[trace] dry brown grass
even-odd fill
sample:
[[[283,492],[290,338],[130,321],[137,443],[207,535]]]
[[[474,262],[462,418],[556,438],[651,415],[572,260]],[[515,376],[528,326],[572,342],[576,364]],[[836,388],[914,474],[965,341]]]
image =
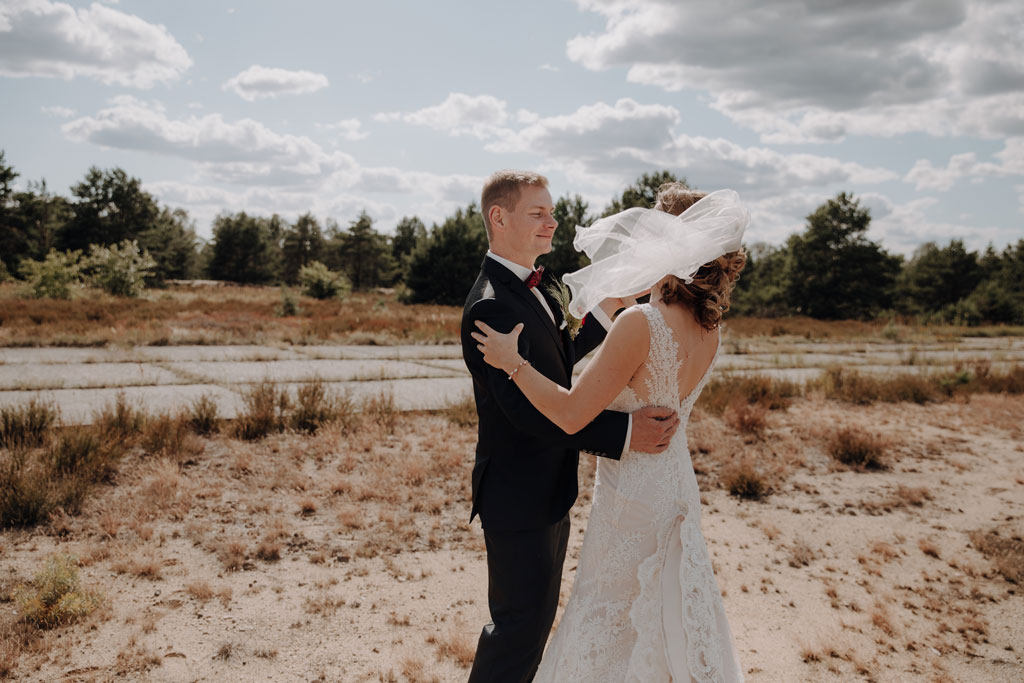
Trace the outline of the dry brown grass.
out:
[[[281,300],[278,287],[221,285],[171,286],[164,290],[153,290],[143,299],[127,299],[99,294],[69,301],[20,299],[15,283],[0,285],[0,315],[5,323],[0,329],[0,346],[102,346],[114,343],[144,345],[189,344],[240,344],[286,342],[301,344],[330,342],[387,344],[452,342],[458,338],[461,316],[461,307],[399,304],[393,292],[365,292],[352,294],[343,301],[301,298],[301,314],[282,318],[274,313]]]
[[[927,539],[919,539],[918,546],[922,553],[936,559],[940,559],[940,552],[938,546],[933,542]]]
[[[722,415],[727,409],[733,409],[742,404],[755,405],[768,410],[782,410],[788,407],[794,397],[800,396],[803,392],[802,386],[797,383],[760,376],[743,376],[713,375],[711,379],[705,386],[696,404],[700,409],[715,415]]]
[[[984,532],[977,529],[969,534],[971,544],[991,561],[996,571],[1008,581],[1017,584],[1024,584],[1024,538],[1018,535],[1014,535],[1008,538],[997,531]]]
[[[798,538],[789,546],[789,566],[796,568],[807,566],[816,559],[818,553],[802,539]]]
[[[887,440],[858,427],[851,426],[838,429],[828,437],[826,446],[829,453],[836,461],[851,468],[863,470],[872,469],[886,469],[888,464],[885,458],[885,453],[889,444]]]
[[[767,428],[767,419],[768,407],[761,403],[749,403],[740,399],[734,403],[726,413],[725,418],[727,423],[742,434],[747,434],[762,439]]]
[[[202,441],[194,434],[192,421],[187,412],[179,415],[161,414],[146,420],[140,438],[140,443],[145,452],[153,456],[167,459],[182,464],[191,462],[205,450]]]
[[[214,597],[215,593],[209,582],[203,579],[199,579],[186,584],[185,589],[188,595],[202,602],[206,602]]]
[[[438,660],[442,661],[447,659],[452,661],[463,669],[468,669],[472,664],[475,656],[476,644],[476,639],[467,633],[467,629],[462,625],[457,623],[450,626],[448,630],[435,636],[428,637],[427,642],[435,646]]]
[[[770,492],[771,488],[765,475],[759,471],[750,459],[745,458],[725,468],[722,473],[720,479],[722,486],[726,488],[731,495],[741,498],[755,500],[761,499]]]
[[[117,654],[114,671],[118,676],[125,676],[130,674],[143,673],[162,665],[162,660],[159,655],[142,645],[132,638],[124,649]]]

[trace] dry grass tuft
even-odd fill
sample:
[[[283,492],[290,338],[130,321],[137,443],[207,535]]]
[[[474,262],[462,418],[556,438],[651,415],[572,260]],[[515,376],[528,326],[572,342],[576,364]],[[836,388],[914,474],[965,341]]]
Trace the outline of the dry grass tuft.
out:
[[[157,654],[140,645],[132,638],[125,649],[118,653],[113,671],[120,676],[136,673],[143,673],[162,665],[162,660]]]
[[[43,445],[49,432],[58,420],[57,410],[50,404],[32,398],[26,404],[19,406],[7,405],[0,407],[0,447],[12,450],[37,447]]]
[[[459,427],[468,428],[475,428],[478,423],[478,416],[474,397],[470,396],[462,400],[455,402],[444,408],[441,412],[451,423]]]
[[[247,555],[247,548],[244,542],[237,540],[230,540],[221,544],[218,554],[224,568],[228,571],[237,571],[243,568]]]
[[[388,434],[393,433],[400,413],[396,406],[393,394],[389,393],[382,393],[365,400],[362,407],[363,415],[373,423],[379,426]]]
[[[202,453],[204,449],[202,442],[195,436],[190,417],[186,414],[177,415],[161,414],[146,421],[141,437],[141,446],[150,455],[167,459],[177,463],[185,463],[194,462],[195,457]]]
[[[204,394],[193,401],[189,409],[187,417],[189,426],[197,435],[207,436],[218,431],[220,427],[219,410],[216,402],[210,394]]]
[[[125,447],[119,440],[102,440],[93,427],[73,427],[65,430],[55,439],[50,439],[48,444],[31,449],[0,450],[0,527],[25,527],[44,522],[50,514],[59,510],[76,515],[92,484],[110,479]]]
[[[93,423],[100,433],[115,439],[128,440],[141,432],[145,423],[145,415],[129,405],[125,394],[121,391],[112,405],[107,405],[95,415]]]
[[[726,422],[740,433],[762,438],[767,427],[767,417],[768,407],[762,403],[750,403],[741,400],[734,403],[725,414]]]
[[[815,384],[823,390],[826,398],[864,405],[879,402],[911,402],[921,404],[938,400],[941,394],[933,381],[921,375],[907,373],[886,377],[867,375],[851,369],[837,366],[826,369],[822,376]]]
[[[314,433],[326,424],[338,420],[340,415],[344,415],[350,418],[354,411],[352,402],[348,395],[337,397],[331,395],[323,381],[317,378],[299,385],[296,394],[296,404],[289,420],[291,428],[309,433]]]
[[[1008,581],[1018,584],[1024,583],[1024,539],[1018,536],[1007,538],[1002,537],[996,532],[983,532],[979,530],[970,532],[969,537],[972,545],[990,559],[996,571]]]
[[[103,603],[99,593],[81,589],[76,560],[72,556],[58,554],[49,556],[45,565],[36,575],[30,584],[16,590],[13,597],[21,620],[37,628],[46,629],[71,623],[88,615]]]
[[[886,469],[888,466],[884,458],[884,452],[889,443],[877,435],[871,434],[862,429],[855,427],[846,427],[838,430],[829,437],[827,443],[827,450],[833,458],[844,465],[856,469]]]
[[[264,538],[257,546],[255,552],[255,556],[262,560],[270,562],[279,560],[281,557],[281,543],[275,540],[268,538]]]
[[[757,470],[750,459],[744,459],[728,467],[722,473],[720,479],[722,485],[728,490],[731,495],[744,499],[755,500],[761,499],[770,492],[770,486],[765,476]]]
[[[797,538],[790,547],[789,566],[796,568],[809,565],[817,557],[817,553],[802,539]]]
[[[920,539],[918,545],[919,549],[926,555],[940,560],[940,554],[938,546],[928,539]]]
[[[465,633],[464,628],[457,624],[451,626],[446,633],[428,637],[427,642],[434,645],[437,650],[437,657],[439,661],[449,659],[462,668],[467,669],[472,665],[475,655],[476,646],[475,639]]]
[[[728,409],[738,404],[758,405],[768,410],[779,410],[787,408],[793,398],[801,395],[802,387],[797,383],[760,376],[740,376],[716,375],[707,383],[697,402],[697,406],[710,414],[721,415]]]
[[[189,583],[185,585],[186,592],[192,597],[202,602],[206,602],[215,596],[215,592],[207,581],[201,579]]]
[[[287,392],[283,389],[279,391],[276,386],[267,379],[251,386],[243,395],[245,407],[234,423],[233,434],[238,438],[250,441],[262,439],[272,433],[281,431],[285,427],[286,414],[290,404]]]

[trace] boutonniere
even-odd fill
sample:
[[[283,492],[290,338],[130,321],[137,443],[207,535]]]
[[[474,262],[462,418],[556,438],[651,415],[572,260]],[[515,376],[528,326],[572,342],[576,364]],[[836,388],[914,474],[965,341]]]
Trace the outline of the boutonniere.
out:
[[[571,299],[571,293],[568,287],[560,279],[555,279],[554,283],[547,285],[546,289],[551,296],[559,306],[563,317],[562,327],[567,328],[570,338],[574,339],[579,333],[586,319],[586,315],[581,319],[573,316],[569,311],[569,306]]]

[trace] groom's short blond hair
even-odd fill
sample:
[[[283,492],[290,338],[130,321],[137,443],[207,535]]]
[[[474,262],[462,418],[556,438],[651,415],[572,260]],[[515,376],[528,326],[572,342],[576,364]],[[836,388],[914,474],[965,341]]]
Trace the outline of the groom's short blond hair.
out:
[[[507,211],[512,211],[518,203],[523,185],[547,188],[548,182],[546,177],[535,172],[515,170],[502,170],[494,173],[484,182],[481,198],[481,210],[489,242],[494,237],[488,216],[490,208],[496,205]]]

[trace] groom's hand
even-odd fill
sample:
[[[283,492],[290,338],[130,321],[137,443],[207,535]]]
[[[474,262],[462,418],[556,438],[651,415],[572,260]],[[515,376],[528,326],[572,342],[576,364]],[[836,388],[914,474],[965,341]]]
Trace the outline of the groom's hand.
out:
[[[667,448],[680,423],[677,413],[673,409],[658,407],[646,407],[632,414],[632,428],[629,449],[635,451],[653,453],[661,453]]]

